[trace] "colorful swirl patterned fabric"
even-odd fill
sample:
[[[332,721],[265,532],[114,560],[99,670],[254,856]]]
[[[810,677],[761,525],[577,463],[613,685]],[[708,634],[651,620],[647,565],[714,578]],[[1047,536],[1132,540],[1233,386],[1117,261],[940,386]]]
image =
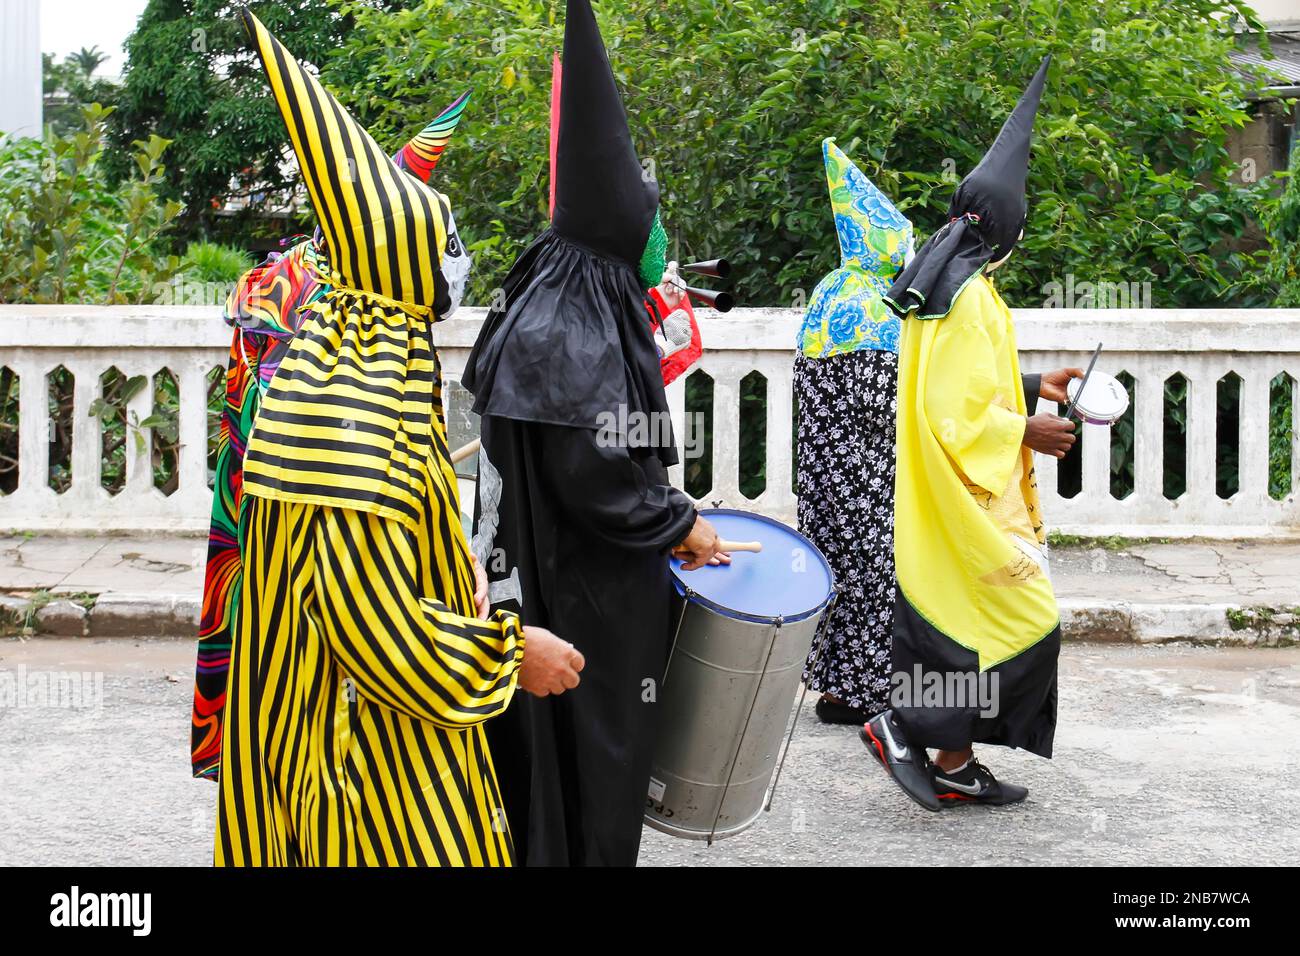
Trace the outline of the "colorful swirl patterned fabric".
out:
[[[799,348],[806,357],[819,358],[866,349],[899,351],[900,321],[881,299],[913,253],[912,225],[834,143],[833,137],[823,141],[824,162],[841,255],[841,265],[822,279],[811,295],[799,336]]]
[[[192,726],[192,774],[216,779],[219,768],[221,729],[235,613],[243,577],[239,529],[243,484],[243,462],[247,439],[256,418],[263,393],[288,350],[289,343],[310,310],[322,297],[326,287],[318,280],[319,254],[309,241],[301,241],[283,256],[275,255],[245,275],[227,299],[224,318],[235,327],[227,369],[225,403],[219,430],[213,501],[200,626]]]

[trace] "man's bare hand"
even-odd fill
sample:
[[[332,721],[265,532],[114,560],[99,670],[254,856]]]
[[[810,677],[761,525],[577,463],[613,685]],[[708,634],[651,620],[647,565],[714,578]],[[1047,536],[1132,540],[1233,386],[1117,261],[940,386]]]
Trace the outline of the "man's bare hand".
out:
[[[1033,450],[1062,459],[1076,441],[1074,421],[1048,413],[1040,413],[1026,419],[1026,426],[1022,443]]]
[[[489,583],[486,573],[473,554],[470,555],[475,577],[475,586],[474,599],[478,618],[485,620],[489,618],[491,611],[489,600]]]
[[[709,564],[729,564],[731,560],[730,556],[718,548],[720,540],[714,528],[705,518],[697,515],[695,523],[690,533],[684,541],[671,551],[674,556],[685,562],[681,569],[685,571],[692,571]]]
[[[528,692],[539,697],[562,693],[579,685],[579,674],[585,666],[585,657],[571,644],[558,637],[547,629],[526,625],[523,629],[525,640],[524,660],[519,669],[519,685]]]
[[[1084,374],[1083,370],[1079,368],[1069,367],[1042,374],[1040,378],[1040,397],[1047,400],[1063,404],[1068,403],[1067,387],[1070,380],[1074,378],[1082,378]]]

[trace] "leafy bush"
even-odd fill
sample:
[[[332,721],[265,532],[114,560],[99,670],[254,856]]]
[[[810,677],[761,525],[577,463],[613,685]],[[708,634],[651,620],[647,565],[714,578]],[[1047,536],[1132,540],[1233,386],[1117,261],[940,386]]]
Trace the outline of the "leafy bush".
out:
[[[1279,500],[1290,493],[1294,487],[1295,477],[1292,473],[1292,450],[1295,446],[1294,421],[1295,383],[1288,376],[1280,373],[1270,384],[1270,408],[1272,413],[1269,425],[1269,495]]]
[[[168,143],[157,137],[135,143],[134,162],[138,173],[115,189],[105,185],[99,173],[107,109],[95,103],[83,109],[83,127],[79,132],[43,139],[0,139],[0,165],[6,172],[0,180],[0,247],[6,251],[0,262],[0,302],[60,303],[64,302],[131,303],[146,299],[155,277],[175,272],[176,258],[159,253],[159,237],[180,208],[175,202],[160,202],[154,190],[165,169],[160,159]]]
[[[1256,257],[1237,246],[1263,185],[1240,183],[1226,147],[1227,132],[1245,124],[1247,81],[1226,67],[1234,19],[1259,25],[1248,6],[1229,0],[968,0],[956,5],[924,0],[813,0],[797,5],[706,0],[684,5],[628,0],[597,9],[641,153],[659,177],[675,257],[727,254],[740,261],[737,292],[749,304],[803,305],[804,295],[837,259],[818,143],[830,134],[915,221],[922,236],[940,225],[955,181],[978,161],[1043,54],[1056,58],[1037,127],[1028,236],[1000,278],[1012,304],[1036,305],[1048,283],[1074,272],[1080,280],[1150,283],[1154,306],[1221,304],[1257,267]],[[337,7],[356,24],[322,68],[323,76],[385,143],[399,143],[460,89],[473,87],[472,105],[437,175],[478,258],[473,297],[482,303],[526,240],[546,224],[548,106],[551,52],[563,44],[560,0],[507,0],[488,15],[476,0],[422,0],[402,9],[355,0],[340,0]]]
[[[1297,264],[1300,259],[1300,149],[1293,150],[1289,168],[1282,176],[1283,187],[1275,199],[1262,203],[1260,219],[1269,247],[1264,273],[1266,282],[1276,290],[1272,304],[1276,308],[1300,308],[1300,274]],[[1279,375],[1270,385],[1270,406],[1273,412],[1270,422],[1269,493],[1278,499],[1291,491],[1294,479],[1291,470],[1291,452],[1295,439],[1293,426],[1294,416],[1295,385],[1286,375]]]
[[[246,215],[218,218],[217,214],[227,203],[249,201],[257,212],[285,209],[299,184],[295,167],[281,160],[289,153],[284,125],[268,94],[262,68],[246,41],[232,0],[150,0],[126,44],[128,60],[117,96],[111,136],[117,149],[107,165],[113,182],[124,180],[132,171],[125,157],[132,141],[158,135],[173,142],[169,150],[170,169],[159,194],[182,203],[183,211],[176,224],[177,234],[186,239],[217,236],[240,240],[253,233],[277,237],[284,222],[261,222]],[[337,13],[338,0],[262,0],[252,6],[257,14],[297,56],[319,64],[350,30],[350,21]],[[381,6],[392,6],[382,0],[371,0]]]
[[[111,111],[95,103],[82,109],[82,130],[39,139],[0,139],[0,165],[7,173],[0,181],[0,274],[0,303],[90,302],[112,304],[143,302],[151,297],[157,279],[171,277],[179,260],[159,251],[161,235],[178,210],[177,204],[158,200],[154,190],[165,168],[160,160],[168,143],[156,137],[135,144],[136,175],[115,189],[107,186],[100,175],[105,119]],[[119,486],[124,470],[128,428],[124,405],[137,386],[113,372],[90,412],[103,420],[104,480]],[[68,369],[60,368],[51,373],[50,410],[52,420],[49,481],[56,490],[66,490],[70,481],[72,389]],[[16,377],[6,368],[0,371],[0,492],[11,493],[17,482],[18,409]]]
[[[1270,250],[1266,267],[1267,276],[1276,286],[1276,294],[1273,305],[1279,308],[1300,308],[1300,274],[1297,263],[1300,258],[1300,148],[1293,151],[1289,167],[1286,173],[1280,175],[1284,180],[1283,189],[1275,202],[1262,205],[1261,224],[1269,240]]]
[[[186,281],[232,285],[253,265],[247,252],[237,246],[208,242],[190,243],[181,259],[177,268]]]

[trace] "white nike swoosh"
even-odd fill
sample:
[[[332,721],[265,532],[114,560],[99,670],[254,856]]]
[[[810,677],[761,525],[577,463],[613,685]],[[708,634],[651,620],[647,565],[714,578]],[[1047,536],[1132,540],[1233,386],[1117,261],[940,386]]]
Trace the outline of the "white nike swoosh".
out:
[[[885,737],[887,745],[891,753],[896,760],[904,760],[908,759],[908,751],[906,747],[900,748],[895,742],[889,729],[888,721],[883,721],[879,724]]]
[[[936,776],[936,781],[944,786],[969,795],[977,795],[983,790],[983,785],[978,781],[969,785],[965,785],[957,783],[948,779]]]

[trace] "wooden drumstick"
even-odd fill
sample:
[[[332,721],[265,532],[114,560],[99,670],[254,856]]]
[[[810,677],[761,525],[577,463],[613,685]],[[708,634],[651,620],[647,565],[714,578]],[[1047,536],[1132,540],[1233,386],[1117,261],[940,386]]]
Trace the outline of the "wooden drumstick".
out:
[[[459,463],[470,457],[479,451],[481,447],[481,439],[475,439],[475,440],[452,452],[450,458],[452,464],[454,465]]]

